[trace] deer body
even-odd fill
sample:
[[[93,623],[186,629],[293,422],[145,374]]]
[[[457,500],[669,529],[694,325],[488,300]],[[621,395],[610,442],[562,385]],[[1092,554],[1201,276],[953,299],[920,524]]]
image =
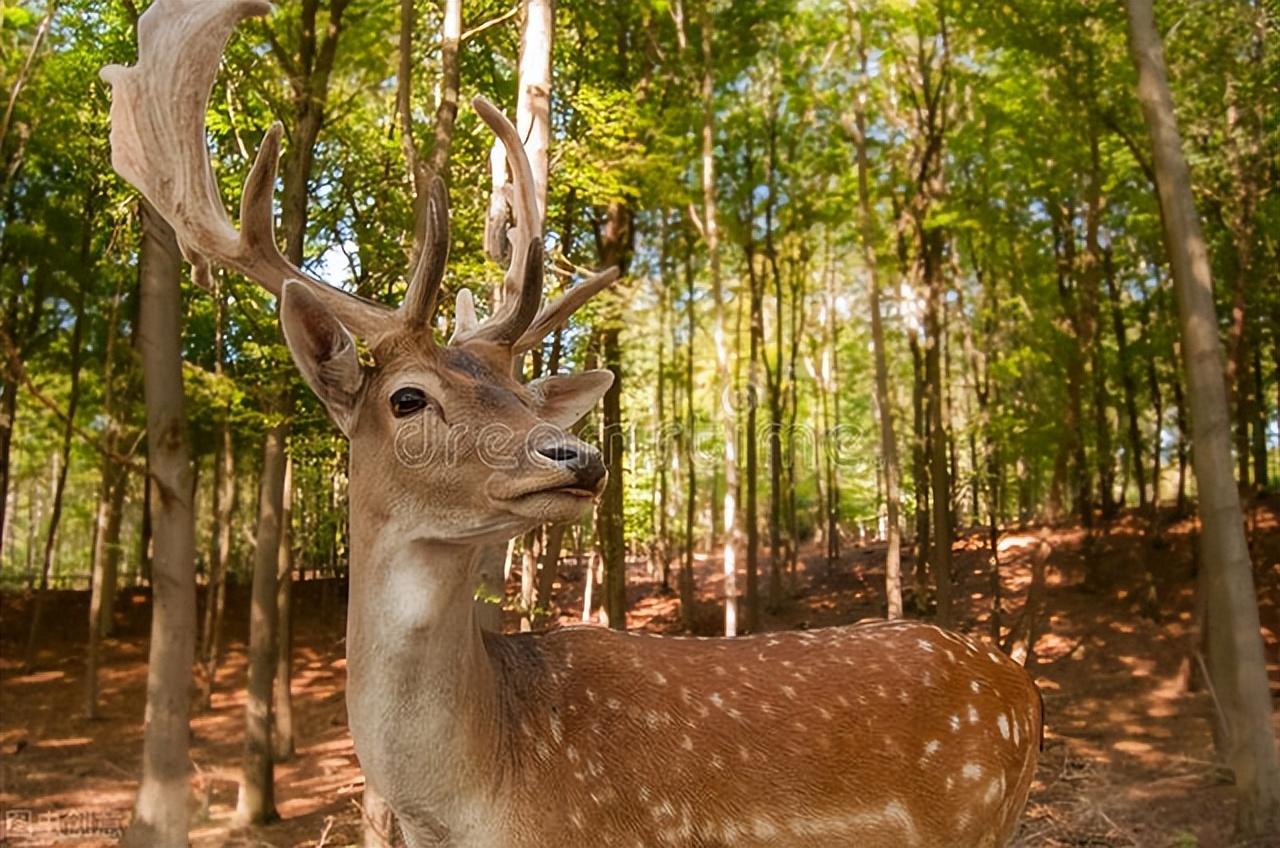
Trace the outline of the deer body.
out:
[[[443,180],[431,180],[419,255],[398,308],[332,288],[281,256],[273,231],[272,195],[281,134],[279,124],[266,133],[242,193],[240,230],[228,219],[210,166],[204,119],[221,52],[239,20],[271,9],[264,0],[156,0],[139,19],[139,62],[102,71],[112,85],[112,162],[174,227],[185,255],[201,270],[213,261],[244,274],[278,296],[285,339],[301,373],[350,442],[351,583],[347,648],[349,724],[366,778],[391,804],[412,847],[492,848],[826,846],[953,848],[1002,845],[1010,838],[1030,787],[1041,729],[1038,694],[1025,672],[1003,656],[928,625],[893,623],[712,641],[652,638],[581,627],[507,638],[481,632],[471,603],[481,550],[540,525],[578,520],[604,488],[606,473],[599,451],[568,432],[598,401],[613,381],[608,371],[551,376],[521,384],[511,377],[516,359],[618,276],[615,268],[596,274],[544,306],[542,221],[521,139],[505,116],[481,97],[473,105],[503,144],[512,176],[510,256],[499,305],[480,322],[468,291],[458,293],[452,339],[442,344],[433,331],[437,297],[446,268],[449,216]],[[361,361],[353,335],[366,341],[370,358]]]
[[[391,802],[412,845],[533,846],[959,846],[1004,845],[1015,828],[1033,776],[1041,729],[1038,698],[1026,671],[1003,656],[933,626],[909,622],[880,622],[833,629],[765,634],[730,640],[648,636],[583,627],[507,636],[482,633],[473,619],[469,578],[478,548],[421,545],[384,564],[353,562],[348,697],[352,730],[367,778]],[[442,582],[422,575],[458,575]]]

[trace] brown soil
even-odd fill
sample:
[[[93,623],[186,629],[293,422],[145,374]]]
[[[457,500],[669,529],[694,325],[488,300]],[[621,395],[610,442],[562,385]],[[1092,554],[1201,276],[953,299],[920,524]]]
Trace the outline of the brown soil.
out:
[[[1144,521],[1126,514],[1088,551],[1085,535],[1078,526],[1048,527],[1047,603],[1034,672],[1045,696],[1048,724],[1044,755],[1017,846],[1229,846],[1235,809],[1227,774],[1215,765],[1210,727],[1214,715],[1211,695],[1201,690],[1193,656],[1193,521],[1168,519],[1161,543],[1150,544]],[[51,598],[45,617],[50,631],[32,672],[19,668],[30,600],[26,595],[0,595],[0,804],[5,818],[0,844],[110,846],[128,817],[140,762],[149,602],[145,592],[123,595],[102,675],[103,719],[83,718],[83,650],[87,596],[63,591]],[[282,821],[252,830],[230,831],[242,741],[245,672],[246,596],[233,595],[227,628],[232,640],[216,682],[213,708],[193,716],[194,846],[345,846],[358,844],[362,780],[345,725],[344,599],[338,582],[297,583],[294,682],[297,757],[277,768],[277,802]],[[850,544],[831,569],[816,554],[805,559],[796,576],[794,597],[778,615],[766,615],[763,629],[825,626],[876,616],[882,608],[883,546]],[[1273,693],[1280,693],[1280,514],[1264,504],[1254,508],[1250,521]],[[989,633],[990,569],[983,533],[973,532],[958,544],[958,566],[965,576],[960,630]],[[677,600],[638,562],[630,573],[631,627],[667,633],[679,630]],[[1021,615],[1040,527],[1004,534],[1000,554],[1006,625]],[[696,563],[702,600],[697,619],[699,632],[719,628],[717,561],[707,558]],[[579,620],[583,570],[566,561],[557,584],[560,623]],[[1096,587],[1083,585],[1089,563]]]

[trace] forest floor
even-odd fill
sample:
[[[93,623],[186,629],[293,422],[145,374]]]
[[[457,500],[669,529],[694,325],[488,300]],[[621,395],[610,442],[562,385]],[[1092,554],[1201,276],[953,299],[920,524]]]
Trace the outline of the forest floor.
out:
[[[1124,514],[1087,550],[1085,534],[1077,525],[1042,528],[1048,544],[1046,605],[1034,672],[1045,697],[1048,722],[1044,752],[1017,846],[1229,846],[1234,809],[1230,787],[1212,760],[1212,696],[1186,686],[1192,642],[1194,521],[1170,519],[1159,544],[1150,544],[1144,520]],[[108,845],[127,820],[140,768],[148,606],[145,594],[123,594],[102,675],[103,718],[89,722],[82,711],[85,593],[64,592],[52,598],[47,614],[50,630],[34,671],[19,670],[30,598],[19,593],[0,597],[0,803],[6,823],[0,842],[7,845]],[[242,741],[245,671],[245,595],[234,595],[228,622],[231,644],[217,680],[211,709],[192,717],[194,781],[199,802],[192,842],[196,846],[342,846],[358,844],[362,780],[346,728],[343,599],[333,582],[303,582],[296,587],[294,694],[297,756],[277,768],[278,823],[250,830],[230,831]],[[847,623],[881,614],[884,545],[846,545],[839,563],[830,570],[816,551],[798,569],[794,597],[779,614],[765,617],[764,630]],[[1280,508],[1262,503],[1251,511],[1250,523],[1273,692],[1280,695]],[[989,631],[991,573],[983,533],[974,530],[957,544],[957,566],[965,577],[959,628],[980,635]],[[1006,622],[1015,620],[1024,602],[1042,527],[1006,531],[999,545]],[[640,562],[630,572],[631,627],[659,632],[679,630],[677,604]],[[716,560],[701,557],[696,572],[703,601],[697,620],[708,633],[718,626]],[[569,562],[563,567],[556,593],[566,624],[578,619],[582,573]],[[1102,589],[1083,586],[1087,563]],[[1154,576],[1154,599],[1144,576]]]

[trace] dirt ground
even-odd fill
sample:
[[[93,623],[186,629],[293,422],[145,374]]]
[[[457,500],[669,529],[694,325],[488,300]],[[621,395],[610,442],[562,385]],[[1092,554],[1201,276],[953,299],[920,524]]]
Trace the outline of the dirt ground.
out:
[[[1231,787],[1212,759],[1212,696],[1186,684],[1192,645],[1194,521],[1169,519],[1160,544],[1151,544],[1143,521],[1126,514],[1089,551],[1084,532],[1075,526],[1048,527],[1047,607],[1034,670],[1045,697],[1048,723],[1045,750],[1017,846],[1229,846],[1234,810]],[[91,722],[83,717],[83,649],[87,594],[68,592],[55,595],[46,613],[51,632],[34,670],[22,674],[20,660],[30,599],[20,594],[0,597],[0,804],[4,812],[4,845],[111,845],[128,818],[140,763],[149,604],[142,592],[122,596],[102,675],[103,718]],[[196,846],[345,846],[358,844],[362,780],[346,728],[343,588],[335,582],[298,583],[293,687],[298,756],[277,768],[278,823],[250,830],[230,831],[242,745],[246,624],[244,592],[234,596],[227,626],[232,640],[216,681],[213,707],[192,717]],[[796,576],[796,594],[780,615],[767,617],[764,630],[847,623],[880,614],[884,546],[847,543],[840,561],[832,570],[815,555],[806,558]],[[1252,509],[1250,524],[1273,693],[1280,694],[1280,512],[1265,503]],[[957,562],[964,579],[962,631],[989,633],[991,571],[982,533],[963,537]],[[1004,533],[999,548],[1006,623],[1016,621],[1027,593],[1040,527]],[[678,632],[678,606],[639,562],[630,573],[631,629]],[[566,562],[556,587],[562,625],[580,619],[582,570]],[[716,561],[701,558],[696,565],[702,599],[698,630],[718,627]],[[1092,565],[1104,589],[1086,591],[1082,585],[1086,565]]]

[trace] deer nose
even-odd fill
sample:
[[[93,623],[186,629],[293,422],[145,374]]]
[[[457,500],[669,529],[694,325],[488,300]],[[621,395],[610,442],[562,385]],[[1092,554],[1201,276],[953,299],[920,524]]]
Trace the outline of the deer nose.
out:
[[[574,473],[574,485],[593,491],[597,490],[607,473],[601,454],[597,449],[585,443],[578,442],[572,443],[559,442],[554,444],[539,446],[536,450],[539,455],[553,463],[562,469]]]
[[[578,458],[578,452],[574,447],[566,445],[555,445],[537,448],[537,452],[544,457],[558,464],[567,465]]]

